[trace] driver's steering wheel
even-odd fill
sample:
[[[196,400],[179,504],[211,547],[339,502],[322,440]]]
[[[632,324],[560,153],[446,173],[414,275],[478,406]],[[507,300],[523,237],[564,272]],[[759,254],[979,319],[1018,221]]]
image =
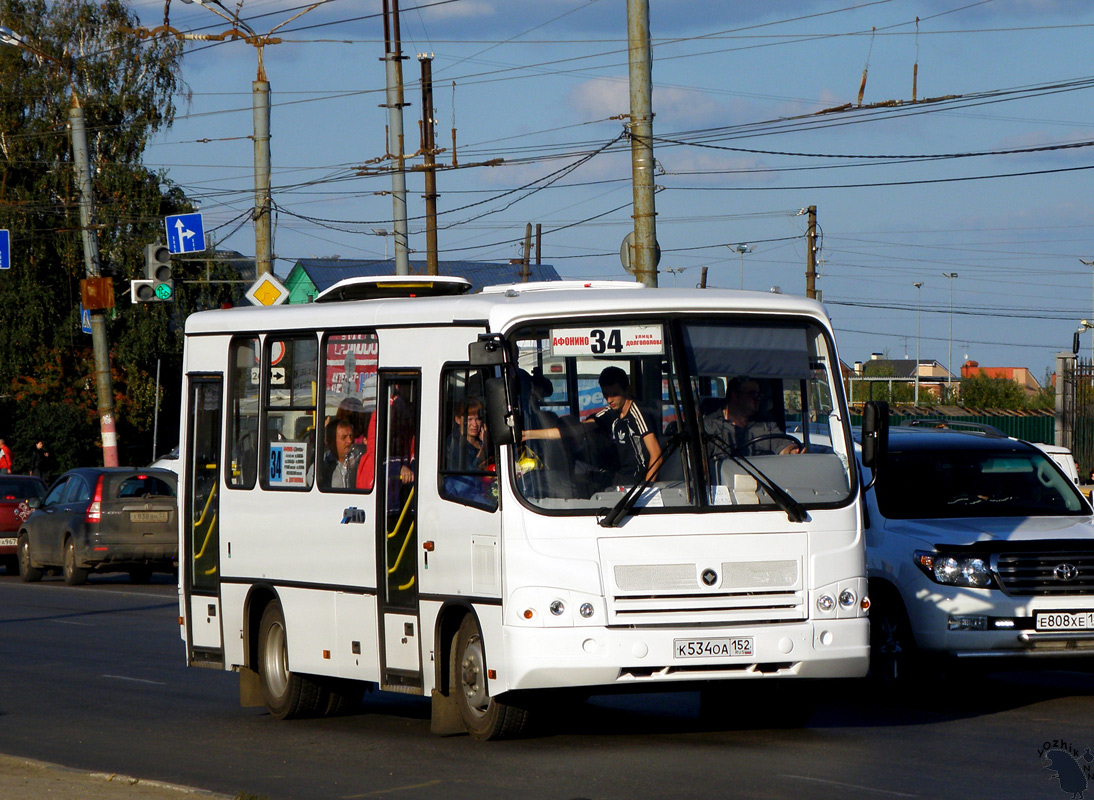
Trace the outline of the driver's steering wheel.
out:
[[[780,432],[764,434],[755,437],[734,448],[733,455],[745,454],[754,445],[760,442],[772,440],[785,440],[791,443],[787,446],[795,450],[800,453],[806,452],[807,448],[802,442],[792,435]],[[781,454],[787,448],[783,448],[775,452],[775,454]]]

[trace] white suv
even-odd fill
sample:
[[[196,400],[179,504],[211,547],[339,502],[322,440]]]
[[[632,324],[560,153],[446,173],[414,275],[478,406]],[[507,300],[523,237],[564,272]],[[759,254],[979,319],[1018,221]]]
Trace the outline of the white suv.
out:
[[[1094,657],[1094,511],[1073,482],[1046,453],[1030,444],[1006,437],[949,430],[894,428],[889,431],[888,451],[877,473],[877,483],[866,493],[867,521],[866,537],[871,607],[872,675],[892,681],[917,670],[928,656]]]

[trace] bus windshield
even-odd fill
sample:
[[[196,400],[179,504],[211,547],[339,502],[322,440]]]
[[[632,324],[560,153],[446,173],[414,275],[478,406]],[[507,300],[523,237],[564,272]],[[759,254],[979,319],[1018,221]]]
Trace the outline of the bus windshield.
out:
[[[529,506],[546,512],[589,514],[614,506],[623,493],[644,482],[648,485],[635,505],[642,510],[689,507],[738,512],[784,508],[787,502],[807,508],[848,503],[854,483],[846,431],[838,398],[838,367],[830,341],[820,327],[804,320],[697,318],[569,321],[522,327],[514,333],[523,434],[513,451],[512,472],[518,494]]]

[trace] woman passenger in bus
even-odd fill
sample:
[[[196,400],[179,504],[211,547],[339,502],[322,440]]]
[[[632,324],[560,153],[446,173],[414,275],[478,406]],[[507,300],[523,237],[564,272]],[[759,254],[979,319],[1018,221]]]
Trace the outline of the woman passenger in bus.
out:
[[[454,427],[446,442],[445,469],[451,473],[491,472],[495,469],[489,447],[487,432],[482,418],[483,406],[478,400],[455,402],[453,409]],[[444,480],[445,492],[460,498],[475,501],[485,501],[495,479],[489,475],[447,474]]]

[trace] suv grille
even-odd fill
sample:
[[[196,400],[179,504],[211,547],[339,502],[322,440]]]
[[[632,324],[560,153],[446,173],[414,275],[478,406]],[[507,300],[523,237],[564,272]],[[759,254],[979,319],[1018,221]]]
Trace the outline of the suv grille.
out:
[[[1094,552],[1060,552],[1043,554],[1003,554],[998,556],[995,567],[1004,591],[1011,595],[1094,595]]]

